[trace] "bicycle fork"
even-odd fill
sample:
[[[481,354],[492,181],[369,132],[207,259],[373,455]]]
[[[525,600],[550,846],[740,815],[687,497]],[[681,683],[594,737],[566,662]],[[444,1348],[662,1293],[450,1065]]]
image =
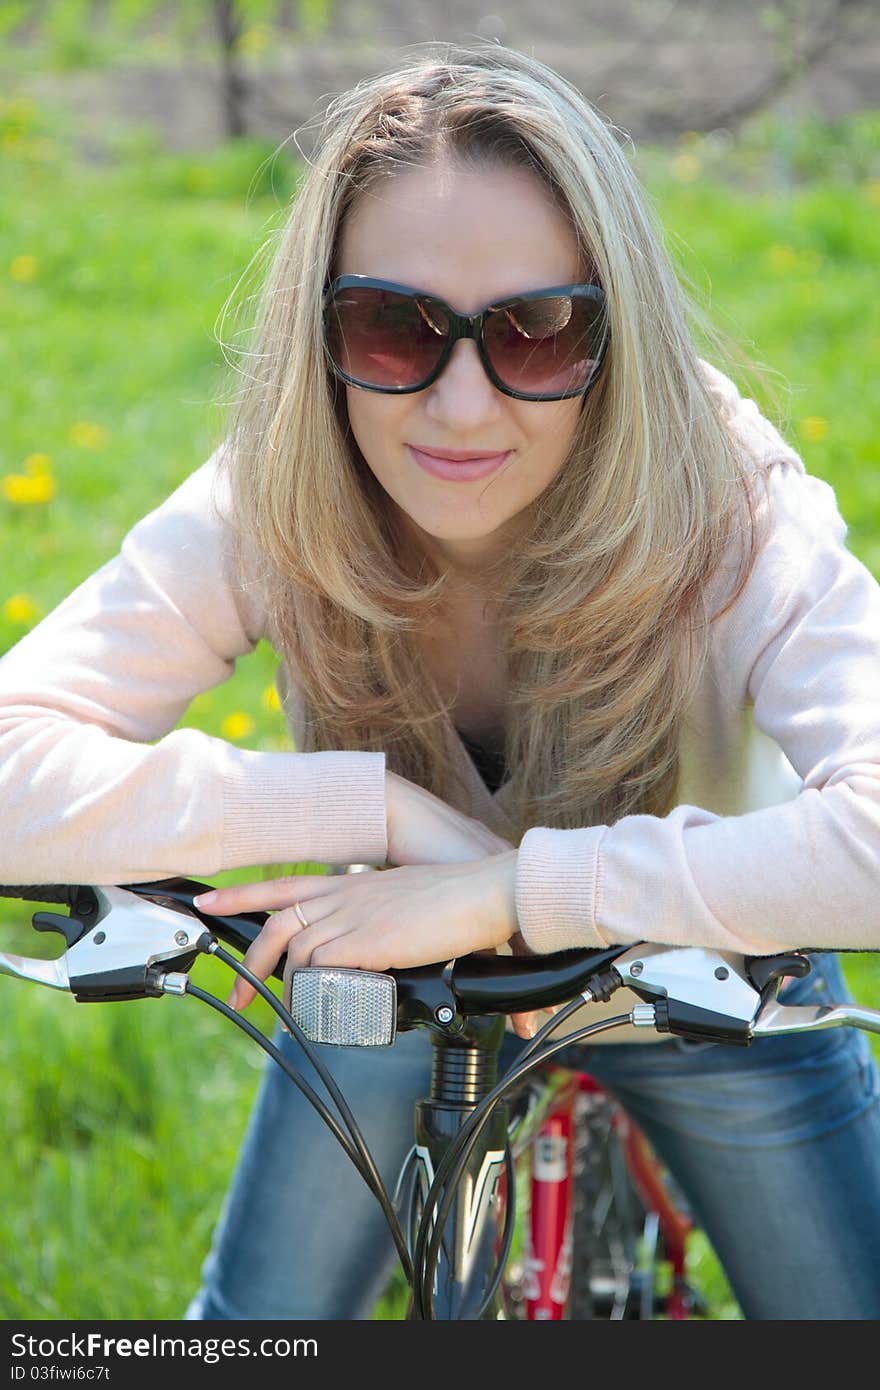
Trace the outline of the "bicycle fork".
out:
[[[592,1103],[605,1107],[610,1130],[603,1142],[609,1143],[614,1132],[625,1171],[618,1172],[617,1179],[632,1185],[645,1209],[646,1219],[644,1235],[653,1230],[656,1244],[661,1245],[672,1276],[672,1285],[662,1300],[663,1314],[670,1319],[689,1318],[697,1300],[686,1279],[685,1256],[686,1240],[692,1224],[672,1198],[657,1159],[638,1127],[591,1076],[581,1073],[570,1075],[560,1088],[531,1143],[530,1212],[524,1235],[522,1294],[527,1320],[562,1320],[570,1315],[574,1213],[575,1163],[586,1161],[586,1154],[576,1155],[578,1106]],[[621,1309],[630,1307],[643,1273],[634,1264],[622,1267],[629,1287],[617,1291]],[[613,1200],[613,1189],[603,1194],[603,1204]],[[650,1303],[654,1296],[654,1274],[651,1270]],[[602,1142],[602,1133],[595,1133],[592,1142]]]
[[[523,1255],[523,1295],[527,1320],[563,1320],[567,1314],[571,1272],[573,1228],[573,1190],[574,1108],[577,1092],[577,1080],[573,1076],[563,1087],[532,1141],[531,1154],[530,1209],[525,1232],[526,1246]]]

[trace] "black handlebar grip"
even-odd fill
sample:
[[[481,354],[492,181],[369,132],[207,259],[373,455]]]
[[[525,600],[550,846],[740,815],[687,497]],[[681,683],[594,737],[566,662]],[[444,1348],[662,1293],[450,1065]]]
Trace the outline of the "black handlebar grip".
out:
[[[0,885],[0,897],[6,897],[23,901],[39,903],[53,903],[73,906],[77,900],[80,890],[78,885],[41,885],[19,886]]]

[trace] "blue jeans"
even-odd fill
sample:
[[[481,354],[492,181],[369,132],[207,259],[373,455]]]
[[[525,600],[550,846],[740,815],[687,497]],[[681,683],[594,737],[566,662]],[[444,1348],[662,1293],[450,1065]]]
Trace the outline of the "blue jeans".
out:
[[[746,1317],[756,1319],[875,1319],[880,1317],[880,1086],[866,1038],[847,1028],[760,1040],[747,1049],[681,1041],[568,1047],[559,1060],[590,1073],[622,1101],[673,1173],[715,1249]],[[275,1065],[269,1063],[203,1273],[203,1283],[186,1316],[203,1319],[368,1319],[396,1258],[378,1205],[309,1105]],[[431,1044],[418,1032],[405,1034],[388,1050],[324,1049],[390,1189],[412,1138],[414,1101],[428,1089]],[[786,986],[785,1002],[817,1002],[849,998],[836,957],[820,954],[809,977]],[[295,1063],[300,1059],[296,1045],[283,1033],[279,1043]],[[522,1045],[512,1036],[505,1045],[505,1061]]]

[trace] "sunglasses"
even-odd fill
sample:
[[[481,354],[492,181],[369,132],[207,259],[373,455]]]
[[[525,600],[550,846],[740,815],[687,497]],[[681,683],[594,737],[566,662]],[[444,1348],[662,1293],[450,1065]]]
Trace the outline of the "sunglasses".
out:
[[[459,314],[438,297],[386,281],[358,275],[343,275],[332,280],[323,297],[323,329],[327,357],[336,376],[348,384],[372,391],[403,394],[423,390],[439,378],[458,339],[473,338],[488,378],[498,390],[517,400],[552,401],[585,395],[598,377],[608,341],[605,294],[597,284],[581,284],[552,287],[496,301],[472,316]]]

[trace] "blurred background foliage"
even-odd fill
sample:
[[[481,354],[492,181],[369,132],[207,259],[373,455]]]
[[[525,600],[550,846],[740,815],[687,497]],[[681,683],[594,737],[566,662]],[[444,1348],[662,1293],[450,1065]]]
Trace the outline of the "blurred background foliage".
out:
[[[219,91],[230,51],[253,85],[284,44],[326,53],[345,26],[340,3],[152,3],[148,0],[52,0],[32,5],[9,0],[0,10],[0,382],[0,652],[6,649],[117,549],[125,530],[166,496],[219,442],[250,301],[259,284],[260,248],[270,245],[296,189],[301,166],[295,145],[257,128],[233,138],[175,131],[102,113],[99,140],[75,85],[84,68],[139,63],[155,73],[196,51],[212,65]],[[1,1048],[7,1163],[0,1213],[0,1318],[174,1318],[181,1314],[198,1275],[258,1080],[261,1056],[213,1014],[183,1000],[82,1009],[61,996],[4,982]],[[880,576],[880,475],[873,405],[880,363],[876,274],[880,251],[880,112],[868,107],[833,116],[793,101],[787,77],[759,108],[729,123],[639,142],[632,155],[699,308],[729,340],[728,366],[801,450],[808,469],[834,484],[856,553]],[[275,656],[263,643],[227,683],[196,698],[184,722],[252,748],[289,748],[273,684]],[[776,56],[801,52],[796,0],[763,16]],[[738,1313],[710,1253],[702,1245],[694,1257],[715,1318]],[[1,903],[4,949],[53,953],[43,937],[35,944],[22,908]],[[862,1002],[880,1004],[876,965],[856,956],[845,965]],[[202,985],[225,995],[221,965],[202,960],[193,973]],[[635,5],[649,29],[663,5]],[[251,1014],[268,1028],[270,1013],[259,1000]],[[400,1315],[399,1290],[379,1315]],[[224,47],[222,9],[236,36]]]

